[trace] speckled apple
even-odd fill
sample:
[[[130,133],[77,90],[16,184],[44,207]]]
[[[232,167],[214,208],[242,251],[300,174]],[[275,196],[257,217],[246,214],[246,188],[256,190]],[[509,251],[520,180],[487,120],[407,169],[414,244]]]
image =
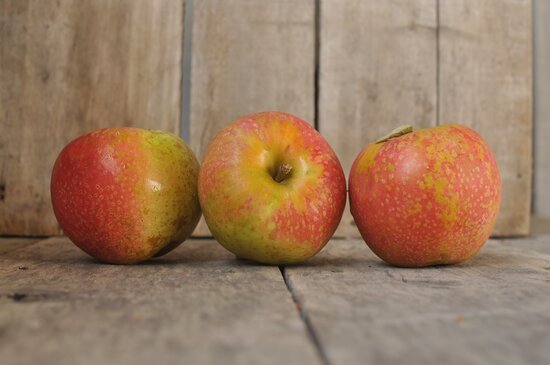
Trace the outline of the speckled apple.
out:
[[[495,157],[486,143],[475,131],[462,125],[452,124],[414,131],[409,127],[400,128],[376,143],[368,144],[358,156],[352,166],[349,179],[349,192],[351,212],[363,238],[374,253],[389,264],[404,267],[417,267],[460,263],[475,255],[488,238],[494,226],[499,209],[501,192],[501,181]]]
[[[226,126],[213,140],[209,146],[201,166],[199,177],[199,197],[207,225],[220,244],[240,258],[248,259],[267,264],[288,264],[301,262],[311,257],[323,248],[334,232],[342,216],[346,198],[346,186],[343,170],[333,150],[320,134],[306,122],[292,115],[279,112],[265,112],[246,116]]]
[[[56,217],[65,234],[80,248],[90,255],[106,263],[123,264],[132,264],[165,254],[176,247],[189,236],[197,224],[201,214],[197,190],[199,165],[192,151],[180,138],[170,133],[125,127],[118,127],[98,130],[82,136],[69,143],[61,152],[54,164],[51,181],[51,198]]]

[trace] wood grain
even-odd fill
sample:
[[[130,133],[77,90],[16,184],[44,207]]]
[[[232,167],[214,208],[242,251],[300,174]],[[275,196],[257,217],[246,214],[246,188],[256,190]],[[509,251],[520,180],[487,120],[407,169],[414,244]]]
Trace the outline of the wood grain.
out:
[[[527,239],[515,245],[510,241],[490,241],[475,258],[462,265],[416,269],[393,268],[383,264],[360,240],[332,241],[321,253],[304,265],[285,269],[287,280],[299,302],[331,364],[405,364],[410,365],[451,364],[545,364],[550,356],[550,312],[550,255],[531,251]],[[545,235],[546,245],[550,244],[550,235]]]
[[[50,205],[49,184],[51,169],[57,155],[65,144],[79,135],[101,127],[127,125],[166,130],[178,133],[180,114],[180,95],[183,19],[183,1],[85,0],[38,1],[0,0],[0,143],[0,234],[37,235],[53,235],[59,230]]]
[[[165,257],[141,265],[121,266],[100,264],[88,257],[65,238],[55,238],[0,256],[0,326],[1,330],[0,357],[9,363],[26,364],[258,364],[318,364],[316,354],[278,268],[251,264],[237,260],[214,241],[187,242]]]
[[[347,177],[355,157],[366,144],[376,140],[399,125],[410,124],[417,128],[434,126],[436,121],[436,3],[432,0],[411,1],[405,0],[378,1],[374,0],[357,0],[344,2],[337,0],[322,0],[320,12],[320,31],[319,130],[335,150],[340,159]],[[348,206],[335,236],[358,237],[359,233],[355,226]]]
[[[259,111],[284,111],[296,115],[313,124],[314,118],[314,19],[315,9],[314,0],[287,0],[273,1],[251,0],[208,0],[194,2],[192,42],[190,120],[190,144],[201,160],[211,139],[222,127],[241,116]],[[210,235],[203,219],[194,234],[199,236]]]
[[[527,240],[533,238],[537,239],[545,235],[550,235],[550,217],[533,216],[531,222],[531,235],[523,239]],[[544,251],[542,245],[545,244],[541,242],[541,245],[537,246],[537,248],[540,252],[544,252],[550,254],[550,243],[545,246]],[[517,238],[512,241],[517,242],[522,240]]]
[[[39,239],[35,238],[8,237],[0,237],[0,254],[4,254],[9,252],[15,250],[28,246],[39,241]]]
[[[64,238],[53,238],[0,255],[0,356],[12,364],[96,364],[100,363],[139,364],[223,363],[228,364],[422,364],[545,364],[549,357],[550,295],[550,233],[546,230],[531,238],[489,241],[478,255],[463,265],[414,269],[393,268],[384,264],[359,240],[334,240],[318,255],[303,265],[282,268],[290,293],[278,268],[254,264],[236,259],[213,240],[190,240],[166,256],[140,265],[129,266],[100,264],[87,256]],[[312,340],[328,360],[321,362]]]
[[[439,4],[440,104],[439,123],[458,122],[472,127],[486,139],[496,155],[503,182],[502,204],[500,214],[493,235],[528,235],[531,200],[532,131],[531,28],[531,0],[441,0]]]
[[[550,21],[550,2],[546,0],[534,0],[534,46],[535,50],[534,55],[534,73],[536,77],[534,79],[534,96],[535,100],[534,117],[535,122],[534,141],[534,169],[534,209],[535,213],[545,217],[550,218],[550,144],[548,143],[550,140]]]

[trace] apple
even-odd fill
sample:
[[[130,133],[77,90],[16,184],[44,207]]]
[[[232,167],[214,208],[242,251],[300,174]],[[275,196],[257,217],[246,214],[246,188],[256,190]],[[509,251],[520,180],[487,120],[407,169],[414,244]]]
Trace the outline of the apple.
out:
[[[374,253],[389,264],[404,267],[418,267],[434,265],[460,263],[475,255],[488,238],[494,226],[500,205],[501,181],[495,158],[489,147],[475,131],[462,125],[450,124],[413,132],[410,126],[401,127],[375,143],[367,145],[357,157],[352,166],[349,179],[349,192],[351,212],[363,238]]]
[[[337,157],[327,142],[312,126],[295,116],[280,112],[263,112],[246,116],[230,124],[218,133],[209,146],[202,163],[199,178],[199,197],[204,216],[209,229],[219,243],[238,257],[272,265],[299,263],[313,256],[324,247],[336,229],[342,216],[346,198],[346,187],[344,173]]]
[[[51,180],[51,195],[54,212],[63,231],[77,246],[90,255],[104,262],[118,264],[137,263],[168,252],[176,247],[189,236],[197,224],[201,214],[197,190],[199,166],[196,158],[188,146],[178,136],[165,132],[123,127],[98,130],[82,136],[69,143],[61,152],[54,165]]]

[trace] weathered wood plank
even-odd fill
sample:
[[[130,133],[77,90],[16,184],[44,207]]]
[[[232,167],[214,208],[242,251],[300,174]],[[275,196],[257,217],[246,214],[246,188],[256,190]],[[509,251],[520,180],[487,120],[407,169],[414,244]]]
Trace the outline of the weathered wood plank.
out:
[[[499,240],[502,244],[524,249],[525,250],[530,250],[550,255],[550,217],[531,216],[531,232],[528,237],[504,239]]]
[[[528,233],[531,201],[532,128],[531,51],[531,0],[525,0],[441,0],[439,4],[440,106],[439,123],[458,122],[471,126],[485,138],[495,152],[503,180],[503,189],[501,211],[494,231],[494,235],[523,235]]]
[[[0,234],[35,235],[54,235],[59,230],[50,205],[49,184],[51,169],[57,155],[65,144],[78,135],[97,128],[116,125],[130,125],[178,132],[180,113],[180,93],[183,21],[183,1],[86,0],[38,1],[0,0],[0,132]]]
[[[550,234],[550,217],[543,217],[535,215],[532,217],[531,224],[531,232],[533,236],[538,236],[548,234]]]
[[[314,116],[314,19],[315,9],[314,0],[288,0],[274,1],[252,0],[207,0],[194,2],[192,44],[190,121],[190,144],[201,160],[212,137],[225,125],[241,116],[255,112],[271,110],[290,112],[313,124]],[[210,235],[202,219],[194,235]]]
[[[436,3],[432,0],[411,1],[405,0],[380,1],[374,0],[357,0],[344,2],[337,0],[322,0],[320,12],[320,61],[319,130],[327,139],[338,155],[347,176],[356,156],[364,146],[400,125],[411,124],[418,128],[436,125]],[[348,206],[336,235],[348,237],[360,235],[355,226]]]
[[[536,214],[550,218],[550,144],[547,142],[550,141],[550,21],[550,2],[546,0],[534,0],[534,49],[534,91],[535,105],[534,112],[535,126],[534,141],[535,149],[534,154],[535,158],[534,189],[534,210]]]
[[[47,364],[183,364],[317,364],[318,359],[278,268],[257,265],[237,260],[214,241],[188,241],[169,255],[142,265],[122,266],[100,264],[89,258],[64,238],[56,238],[0,256],[0,357],[7,363],[30,364],[42,363]]]
[[[550,312],[550,256],[525,249],[523,245],[502,244],[497,241],[489,241],[480,254],[463,265],[420,269],[404,269],[388,267],[373,255],[362,241],[332,241],[324,251],[303,266],[285,268],[285,274],[328,357],[331,364],[472,364],[545,364],[550,357]]]
[[[39,239],[33,238],[6,237],[0,237],[0,254],[4,254],[14,250],[22,248],[39,241]]]

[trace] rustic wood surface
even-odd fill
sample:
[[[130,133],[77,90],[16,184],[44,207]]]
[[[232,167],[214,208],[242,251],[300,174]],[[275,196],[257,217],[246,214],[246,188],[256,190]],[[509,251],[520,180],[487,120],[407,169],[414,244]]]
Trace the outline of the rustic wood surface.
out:
[[[334,239],[319,255],[302,265],[281,268],[257,265],[236,259],[212,240],[190,240],[165,257],[141,265],[121,266],[99,264],[80,251],[65,238],[54,238],[32,244],[23,239],[19,248],[0,255],[0,359],[9,364],[95,364],[99,363],[134,364],[156,363],[229,364],[416,364],[546,364],[550,354],[550,226],[547,220],[534,220],[533,237],[520,239],[490,240],[476,257],[463,265],[417,269],[404,269],[389,267],[376,258],[362,241]],[[5,245],[13,247],[14,239],[0,240],[0,253]]]
[[[535,104],[534,113],[535,124],[534,139],[534,163],[534,210],[536,214],[550,218],[550,143],[548,143],[550,139],[550,21],[550,1],[546,0],[534,0],[533,20],[534,26],[534,73],[536,76],[534,79]]]
[[[180,116],[180,93],[183,21],[183,1],[163,0],[159,1],[55,0],[34,1],[0,0],[0,234],[35,235],[55,235],[59,230],[51,208],[49,190],[51,169],[58,154],[66,143],[81,134],[102,127],[118,125],[130,125],[178,132]]]
[[[399,124],[410,123],[418,128],[451,121],[471,125],[487,139],[497,154],[504,181],[502,212],[494,234],[519,235],[528,233],[531,189],[531,14],[532,0],[388,0],[314,1],[210,0],[194,1],[186,17],[189,29],[186,46],[190,66],[182,83],[184,0],[135,1],[81,0],[0,0],[0,203],[0,234],[49,235],[60,233],[49,203],[49,178],[54,159],[65,144],[78,135],[97,128],[116,125],[131,125],[179,132],[180,119],[184,121],[185,135],[200,158],[217,130],[243,114],[264,110],[285,110],[315,123],[335,149],[347,174],[353,160],[363,146]],[[546,145],[548,110],[547,26],[548,1],[535,1],[536,52],[535,63],[538,79],[534,86],[539,100],[536,106],[535,210],[548,216],[550,162]],[[347,209],[336,236],[348,237],[359,236]],[[195,234],[209,235],[202,220]]]
[[[39,239],[35,238],[28,238],[12,237],[14,238],[6,237],[0,237],[0,254],[2,254],[18,249],[22,248],[39,241]]]
[[[398,126],[409,123],[417,128],[434,126],[436,122],[436,61],[436,6],[433,0],[410,1],[406,0],[379,1],[375,0],[357,0],[344,2],[337,0],[325,0],[320,2],[320,38],[319,129],[337,153],[347,176],[355,158],[365,145],[376,140]],[[346,237],[360,236],[347,206],[336,235]]]
[[[504,239],[498,240],[505,245],[512,245],[518,248],[524,247],[527,249],[550,255],[550,217],[533,216],[531,219],[531,234],[527,237]]]
[[[278,1],[246,0],[227,1],[223,0],[209,0],[194,2],[192,42],[190,120],[190,144],[201,160],[211,140],[220,129],[237,118],[251,113],[263,111],[286,111],[314,124],[314,28],[315,0],[282,0]],[[210,234],[202,218],[193,235],[202,236]]]
[[[489,242],[478,256],[463,265],[422,269],[399,269],[385,265],[369,251],[363,242],[351,240],[333,243],[304,266],[285,268],[287,280],[323,349],[329,364],[546,364],[550,356],[550,252],[543,254],[530,250],[527,239],[515,245],[512,240]],[[550,235],[545,236],[545,245],[550,248]]]
[[[296,314],[295,306],[277,267],[260,266],[237,260],[220,246],[212,241],[187,242],[175,252],[146,264],[134,266],[102,265],[89,258],[64,238],[54,238],[0,256],[0,357],[5,364],[282,364],[316,364],[318,359],[315,349],[308,339],[304,324]]]
[[[439,101],[439,123],[457,122],[471,126],[485,138],[496,155],[503,181],[502,203],[499,217],[493,234],[500,236],[528,234],[531,202],[532,158],[532,93],[531,4],[530,0],[503,1],[497,0],[441,0],[439,4]]]
[[[47,240],[3,238],[0,242],[0,361],[17,364],[179,363],[272,364],[547,364],[550,354],[550,221],[534,220],[532,238],[491,240],[475,258],[463,265],[422,269],[398,269],[382,264],[360,240],[332,240],[324,251],[304,265],[280,268],[256,265],[236,259],[211,240],[190,240],[168,256],[137,266],[102,265],[89,258],[62,237]],[[526,234],[529,229],[531,162],[531,0],[316,1],[205,0],[193,2],[190,108],[190,143],[200,157],[219,128],[241,115],[262,110],[284,110],[314,122],[336,150],[347,173],[360,148],[399,124],[423,127],[449,122],[468,123],[485,137],[496,152],[504,180],[504,200],[496,235]],[[0,1],[0,233],[41,235],[59,232],[49,203],[49,178],[54,159],[65,143],[88,130],[111,125],[131,125],[179,132],[184,0]],[[535,209],[543,215],[548,211],[549,172],[546,143],[548,111],[547,42],[535,37],[537,78],[536,174]],[[550,6],[543,0],[535,1],[536,32],[543,36],[550,32],[545,16]],[[359,235],[347,210],[337,235],[347,237]],[[319,101],[315,102],[315,61],[319,51]],[[203,222],[195,234],[209,234]],[[316,51],[316,26],[320,48]]]

